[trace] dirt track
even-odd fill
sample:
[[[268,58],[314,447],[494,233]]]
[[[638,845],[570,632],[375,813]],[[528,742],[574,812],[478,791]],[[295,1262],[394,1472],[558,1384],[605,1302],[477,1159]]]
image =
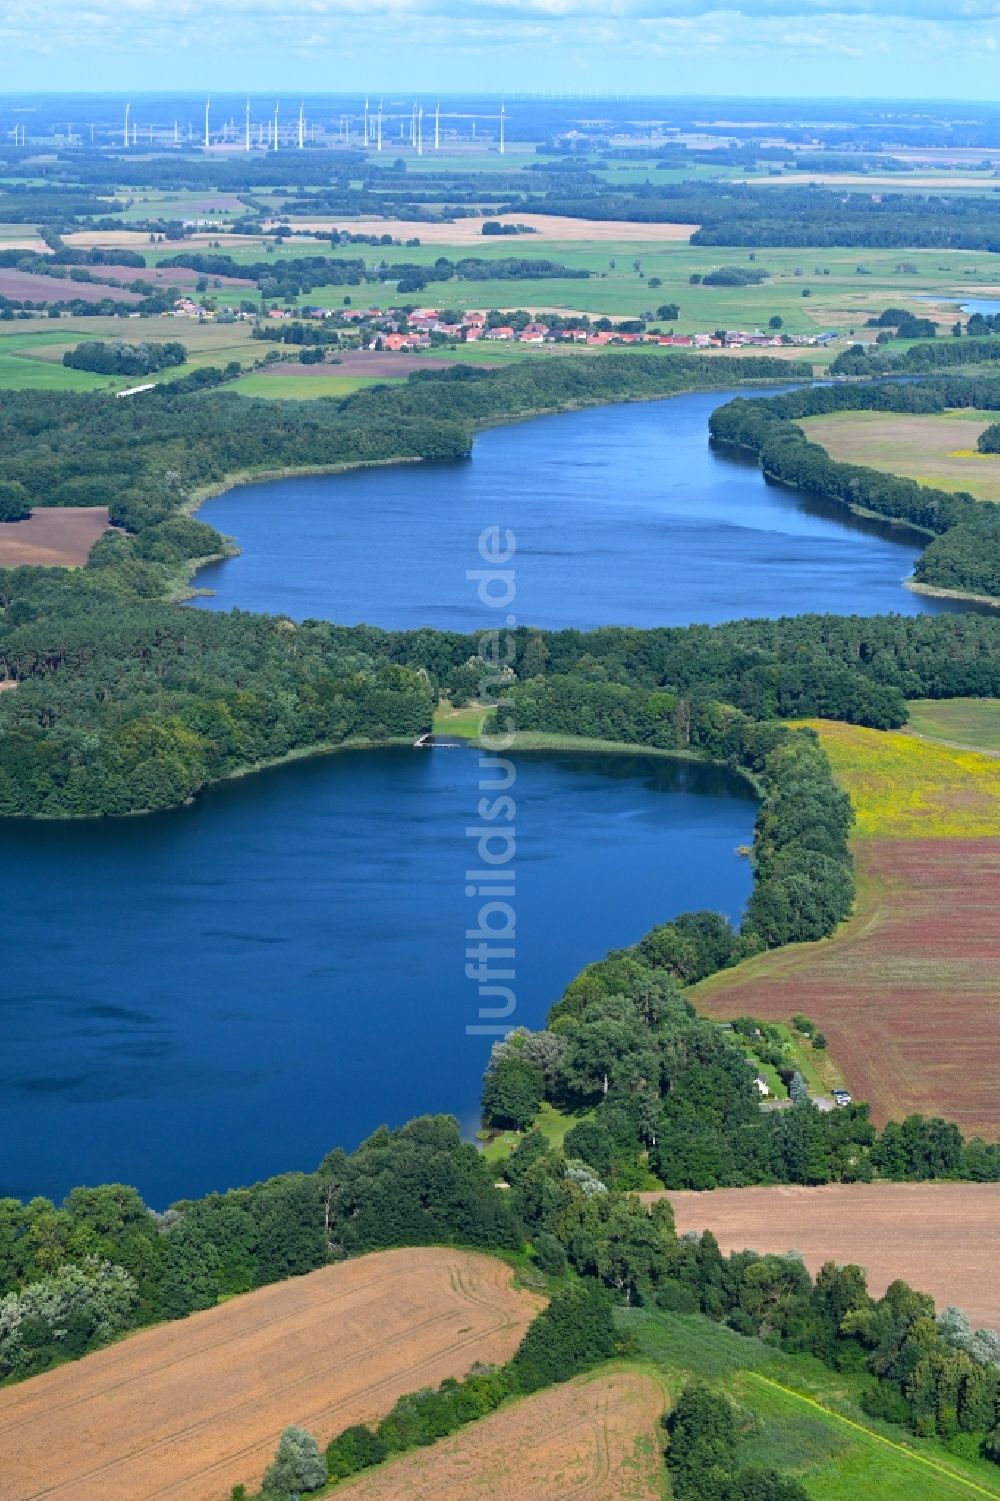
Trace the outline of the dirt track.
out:
[[[417,1451],[354,1482],[347,1493],[353,1501],[465,1501],[477,1496],[493,1501],[653,1501],[662,1495],[658,1419],[666,1403],[663,1391],[652,1378],[635,1373],[618,1372],[577,1380],[517,1403],[424,1450]]]
[[[787,1186],[642,1195],[645,1200],[667,1197],[674,1208],[678,1233],[711,1229],[724,1253],[745,1249],[778,1253],[798,1249],[814,1274],[827,1261],[858,1263],[867,1268],[870,1291],[878,1297],[896,1278],[933,1295],[939,1310],[952,1304],[962,1307],[975,1325],[1000,1329],[1000,1281],[996,1274],[1000,1234],[1000,1184],[908,1184],[880,1183],[868,1185]]]
[[[85,563],[91,547],[109,527],[108,507],[50,507],[35,510],[26,521],[0,523],[0,567],[12,567],[28,564],[51,566],[80,566]]]
[[[257,1485],[285,1426],[300,1422],[324,1443],[347,1425],[384,1415],[399,1395],[452,1376],[462,1378],[476,1360],[498,1363],[510,1358],[542,1300],[511,1288],[511,1269],[490,1258],[443,1248],[383,1252],[265,1288],[179,1322],[148,1330],[84,1359],[0,1392],[0,1501],[220,1501],[237,1481]]]

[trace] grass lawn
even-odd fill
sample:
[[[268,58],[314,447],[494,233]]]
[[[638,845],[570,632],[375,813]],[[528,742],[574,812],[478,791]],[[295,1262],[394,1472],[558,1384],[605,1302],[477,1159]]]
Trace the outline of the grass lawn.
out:
[[[800,425],[810,439],[822,445],[833,459],[911,478],[920,483],[950,491],[964,490],[983,500],[1000,502],[1000,455],[980,455],[975,447],[980,433],[999,419],[1000,414],[962,409],[939,414],[888,413],[869,411],[843,412],[803,420]]]
[[[453,707],[450,703],[442,702],[437,705],[434,712],[433,729],[435,733],[452,735],[458,738],[475,740],[479,737],[484,719],[489,710],[479,705],[470,705],[459,708]]]
[[[53,330],[46,319],[47,327],[41,326],[30,332],[24,332],[24,323],[0,324],[0,389],[16,390],[41,389],[84,391],[107,389],[127,382],[110,377],[64,367],[61,363],[63,350],[71,346],[63,332]],[[71,343],[81,342],[77,337]]]
[[[82,391],[115,390],[137,384],[141,378],[103,375],[66,367],[61,363],[64,352],[89,339],[119,340],[129,343],[177,341],[185,345],[189,356],[187,363],[152,374],[149,379],[155,382],[171,381],[205,365],[221,366],[236,358],[247,361],[258,354],[258,347],[251,344],[249,324],[198,323],[168,318],[133,319],[75,317],[52,320],[46,318],[0,322],[0,389],[44,389]]]
[[[829,721],[806,721],[817,730],[838,782],[849,792],[856,811],[856,835],[861,838],[972,838],[997,835],[1000,830],[1000,766],[995,759],[974,751],[918,739],[911,733],[878,731]]]
[[[802,1076],[811,1095],[828,1094],[834,1087],[845,1087],[846,1083],[844,1076],[827,1050],[815,1050],[807,1038],[797,1032],[790,1023],[771,1023],[777,1027],[784,1050],[785,1066],[797,1070]],[[752,1042],[734,1033],[733,1039],[739,1042],[749,1060],[768,1081],[773,1099],[787,1099],[787,1090],[774,1067],[761,1061],[755,1052]]]
[[[326,397],[342,398],[357,390],[374,385],[392,385],[398,382],[381,378],[338,376],[318,376],[289,374],[272,375],[259,372],[251,372],[236,383],[233,388],[239,395],[276,400],[305,400]]]
[[[753,1420],[740,1444],[740,1463],[767,1463],[795,1474],[815,1501],[842,1501],[846,1498],[878,1497],[878,1501],[957,1501],[961,1498],[1000,1497],[1000,1473],[988,1462],[963,1458],[936,1440],[918,1440],[903,1429],[867,1418],[857,1403],[861,1392],[872,1381],[868,1376],[836,1374],[811,1357],[787,1356],[757,1339],[747,1338],[700,1318],[643,1310],[618,1310],[619,1327],[637,1340],[642,1358],[651,1364],[674,1397],[691,1379],[703,1379],[724,1393]]]
[[[533,1126],[542,1133],[553,1148],[561,1148],[568,1132],[577,1124],[592,1117],[593,1111],[588,1111],[575,1115],[566,1114],[546,1102],[542,1106]],[[497,1134],[483,1144],[483,1155],[489,1163],[503,1162],[513,1151],[523,1138],[523,1133],[504,1131]]]
[[[1000,754],[1000,701],[993,699],[958,698],[949,700],[914,700],[909,703],[910,719],[907,732],[923,738],[973,748],[987,753]]]

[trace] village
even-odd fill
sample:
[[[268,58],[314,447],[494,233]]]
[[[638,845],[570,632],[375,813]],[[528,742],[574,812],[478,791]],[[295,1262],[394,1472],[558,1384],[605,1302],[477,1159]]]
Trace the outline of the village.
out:
[[[648,326],[649,318],[612,318],[522,310],[469,310],[464,312],[430,307],[369,308],[304,306],[299,308],[273,306],[260,312],[245,306],[239,313],[227,308],[217,311],[185,296],[176,300],[173,316],[186,318],[254,321],[261,337],[305,347],[325,344],[390,353],[414,353],[444,344],[474,343],[571,344],[596,347],[640,345],[705,350],[823,345],[836,337],[835,331],[804,334],[742,329],[681,333]],[[284,338],[280,325],[297,325],[296,334]],[[303,323],[314,325],[312,337],[299,333]],[[319,323],[329,330],[325,337],[314,327]]]

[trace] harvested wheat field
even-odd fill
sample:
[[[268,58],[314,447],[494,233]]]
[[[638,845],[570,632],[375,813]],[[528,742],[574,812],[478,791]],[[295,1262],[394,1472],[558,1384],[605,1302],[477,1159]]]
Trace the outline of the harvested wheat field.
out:
[[[428,1448],[402,1458],[352,1483],[345,1491],[352,1501],[466,1501],[481,1495],[494,1501],[654,1501],[662,1495],[658,1421],[665,1405],[664,1391],[652,1377],[630,1372],[613,1372],[579,1379],[519,1402]]]
[[[373,1254],[248,1294],[179,1322],[158,1327],[0,1393],[0,1499],[11,1501],[220,1501],[237,1481],[257,1485],[285,1426],[300,1422],[324,1442],[349,1424],[381,1417],[402,1393],[452,1377],[461,1378],[476,1361],[499,1363],[511,1357],[543,1300],[512,1287],[512,1270],[489,1257],[445,1249],[406,1249]]]
[[[711,1229],[724,1253],[746,1249],[778,1253],[799,1250],[813,1274],[827,1261],[861,1264],[868,1270],[869,1290],[878,1297],[897,1278],[933,1295],[939,1311],[950,1305],[962,1306],[974,1325],[1000,1329],[1000,1282],[995,1273],[1000,1242],[1000,1184],[877,1183],[810,1187],[788,1186],[642,1195],[646,1201],[666,1196],[674,1209],[678,1233]]]
[[[0,567],[14,567],[26,564],[50,566],[80,566],[84,564],[93,545],[110,527],[108,507],[51,507],[35,510],[25,521],[0,523]]]
[[[482,235],[483,218],[464,218],[449,222],[432,223],[416,220],[338,216],[320,218],[291,216],[280,221],[298,229],[314,230],[328,234],[335,228],[365,235],[390,235],[399,240],[418,238],[422,244],[502,246],[506,255],[530,249],[543,240],[569,243],[582,241],[632,243],[687,242],[699,226],[694,224],[652,223],[607,220],[601,221],[555,215],[526,213],[489,216],[491,220],[504,224],[526,224],[537,232],[530,235],[500,239]]]

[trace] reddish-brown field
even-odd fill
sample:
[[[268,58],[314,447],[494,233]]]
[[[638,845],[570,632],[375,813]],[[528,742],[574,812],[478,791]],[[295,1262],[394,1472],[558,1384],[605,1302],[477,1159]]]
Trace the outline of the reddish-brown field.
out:
[[[345,1493],[354,1501],[464,1501],[481,1496],[495,1501],[655,1501],[662,1495],[658,1421],[665,1405],[664,1391],[653,1378],[633,1372],[612,1372],[571,1382],[522,1401],[464,1429],[458,1434],[389,1464],[351,1484]]]
[[[221,1501],[235,1482],[257,1485],[285,1426],[299,1422],[324,1442],[348,1425],[383,1416],[400,1394],[452,1377],[461,1378],[476,1361],[501,1363],[511,1357],[543,1300],[512,1287],[512,1271],[498,1260],[453,1250],[419,1249],[377,1253],[254,1292],[177,1323],[148,1331],[0,1393],[0,1499],[12,1501]]]
[[[96,274],[125,285],[137,279],[154,284],[176,286],[180,288],[192,286],[205,274],[185,267],[163,267],[149,266],[145,269],[119,266],[102,266],[95,269]],[[225,286],[255,289],[255,283],[250,279],[228,276],[208,277],[210,287],[217,281]]]
[[[75,300],[91,303],[109,299],[119,302],[135,302],[140,300],[138,296],[119,287],[52,277],[0,267],[0,294],[11,299],[53,303]],[[94,274],[103,274],[98,268]]]
[[[0,523],[0,567],[12,567],[28,564],[51,566],[79,566],[85,563],[91,547],[109,527],[108,507],[51,507],[36,510],[25,521]]]
[[[880,1183],[811,1187],[789,1186],[643,1195],[647,1200],[666,1196],[673,1206],[678,1232],[712,1230],[724,1253],[746,1249],[780,1254],[795,1248],[814,1274],[827,1261],[860,1264],[867,1269],[870,1292],[879,1297],[893,1280],[899,1279],[933,1295],[939,1310],[954,1304],[964,1309],[976,1327],[987,1326],[1000,1330],[1000,1281],[996,1274],[1000,1229],[1000,1184],[910,1184]]]
[[[916,1112],[941,1115],[958,1123],[965,1132],[1000,1140],[1000,861],[1000,839],[873,839],[855,841],[854,853],[859,892],[858,911],[830,940],[775,951],[710,979],[691,993],[700,1011],[720,1019],[746,1014],[783,1022],[799,1011],[813,1019],[827,1035],[829,1048],[855,1097],[869,1101],[877,1123]]]

